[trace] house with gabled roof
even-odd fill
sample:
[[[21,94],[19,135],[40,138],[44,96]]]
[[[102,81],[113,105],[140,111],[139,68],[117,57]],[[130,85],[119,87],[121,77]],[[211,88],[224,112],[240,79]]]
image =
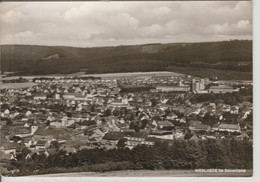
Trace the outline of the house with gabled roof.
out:
[[[235,138],[237,138],[241,140],[248,139],[249,137],[250,136],[246,133],[244,132],[242,133]]]
[[[36,150],[45,149],[49,146],[48,142],[43,140],[39,140],[36,144],[35,146]]]
[[[74,99],[78,101],[83,101],[87,100],[86,96],[85,96],[81,93],[75,93],[75,98]]]
[[[173,131],[174,137],[176,139],[184,139],[184,137],[185,135],[183,131],[179,129],[175,129],[174,133]]]
[[[15,131],[13,135],[16,136],[23,138],[23,137],[27,137],[31,135],[31,129],[27,128],[20,128],[16,131]]]
[[[75,94],[73,93],[66,93],[63,95],[63,99],[68,100],[74,100],[75,98]]]
[[[218,131],[223,131],[232,132],[230,133],[235,132],[241,132],[241,129],[239,124],[229,124],[221,123],[218,127]]]
[[[210,125],[199,124],[194,126],[189,126],[189,129],[192,131],[204,131],[209,132],[211,129]]]
[[[34,100],[46,100],[47,98],[46,94],[37,94],[34,96]]]
[[[34,133],[33,138],[33,139],[37,141],[40,140],[50,140],[54,139],[54,135],[58,135],[59,133],[59,131],[55,129],[47,128],[49,129],[39,129]]]
[[[19,144],[15,143],[5,143],[0,147],[0,151],[1,151],[6,154],[14,154],[15,156],[17,149],[21,148],[20,147]]]
[[[177,114],[171,113],[167,115],[166,118],[168,120],[174,120],[178,118],[178,116],[176,115]]]
[[[33,142],[32,136],[27,136],[29,137],[24,137],[23,140],[23,144],[27,147],[31,146],[29,145],[37,144]]]
[[[194,134],[189,140],[189,141],[198,142],[200,141],[200,138],[196,135]]]
[[[13,154],[8,154],[1,152],[0,153],[0,157],[1,161],[5,161],[16,160],[15,155]]]
[[[174,127],[174,124],[168,121],[158,121],[157,123],[158,125],[156,126],[160,129],[163,129],[165,127]]]

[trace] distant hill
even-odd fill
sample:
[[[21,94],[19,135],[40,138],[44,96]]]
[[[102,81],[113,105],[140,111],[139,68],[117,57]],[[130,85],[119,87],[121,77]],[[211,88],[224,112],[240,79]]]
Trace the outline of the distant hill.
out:
[[[65,74],[76,72],[84,70],[87,73],[104,73],[121,72],[173,71],[182,73],[193,74],[196,76],[211,77],[217,76],[221,79],[252,79],[252,40],[234,40],[232,41],[196,43],[181,43],[159,44],[135,45],[111,47],[81,48],[72,47],[54,46],[15,45],[1,45],[1,71],[13,72],[17,75],[31,75],[54,74],[60,73]]]

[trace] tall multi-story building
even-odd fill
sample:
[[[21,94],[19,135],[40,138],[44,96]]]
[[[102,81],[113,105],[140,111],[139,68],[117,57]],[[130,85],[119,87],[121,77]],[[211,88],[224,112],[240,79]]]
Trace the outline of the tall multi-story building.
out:
[[[206,80],[202,79],[200,81],[200,90],[204,90],[205,88],[205,81]]]
[[[183,81],[184,80],[180,80],[179,82],[179,86],[184,86]]]
[[[193,92],[197,92],[205,89],[205,80],[203,79],[193,79],[192,82],[192,90]]]

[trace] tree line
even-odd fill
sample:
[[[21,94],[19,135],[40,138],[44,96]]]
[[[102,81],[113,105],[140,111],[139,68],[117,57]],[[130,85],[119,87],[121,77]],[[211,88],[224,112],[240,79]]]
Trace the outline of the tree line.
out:
[[[227,169],[252,169],[253,159],[253,150],[251,141],[245,140],[226,139],[224,140],[207,140],[195,142],[191,141],[175,140],[170,142],[155,142],[154,146],[139,145],[130,150],[131,149],[121,147],[108,150],[103,148],[87,149],[80,150],[75,153],[66,154],[66,152],[58,149],[51,153],[47,156],[43,154],[39,155],[33,154],[31,158],[27,160],[25,158],[30,151],[26,148],[22,150],[22,153],[17,156],[18,161],[14,161],[10,164],[9,169],[19,169],[19,172],[14,175],[42,174],[46,173],[69,172],[101,172],[119,170],[133,170],[146,169],[150,170],[163,169],[192,169],[201,168],[208,169],[212,168]]]
[[[190,100],[192,104],[203,102],[210,102],[219,103],[223,103],[231,105],[236,105],[241,102],[246,101],[252,102],[252,95],[250,94],[246,95],[243,93],[238,92],[236,93],[231,93],[215,94],[211,93],[207,94],[197,94],[193,96]]]

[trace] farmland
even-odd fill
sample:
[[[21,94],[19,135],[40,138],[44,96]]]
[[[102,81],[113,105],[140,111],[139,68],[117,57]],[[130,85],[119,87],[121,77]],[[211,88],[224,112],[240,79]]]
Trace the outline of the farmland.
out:
[[[24,83],[1,83],[0,85],[0,89],[13,89],[24,88],[31,87],[37,85],[36,83],[28,82]]]

